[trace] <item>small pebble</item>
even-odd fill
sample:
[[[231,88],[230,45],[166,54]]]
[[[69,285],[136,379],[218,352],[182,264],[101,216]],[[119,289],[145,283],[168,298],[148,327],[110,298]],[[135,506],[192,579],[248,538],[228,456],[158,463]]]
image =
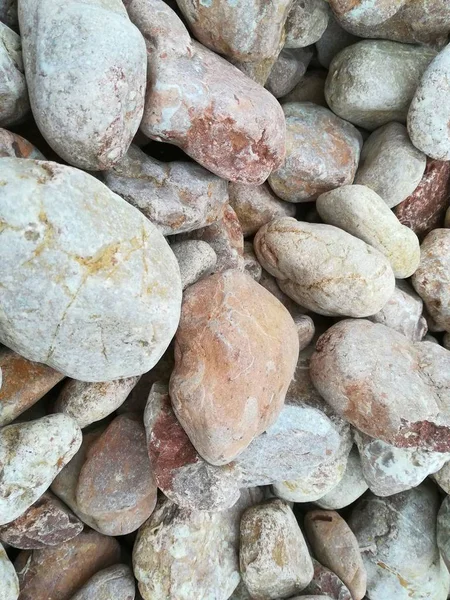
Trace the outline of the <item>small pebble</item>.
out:
[[[217,260],[217,256],[211,245],[206,241],[194,239],[176,242],[170,246],[178,262],[180,270],[182,286],[183,290],[215,271]]]

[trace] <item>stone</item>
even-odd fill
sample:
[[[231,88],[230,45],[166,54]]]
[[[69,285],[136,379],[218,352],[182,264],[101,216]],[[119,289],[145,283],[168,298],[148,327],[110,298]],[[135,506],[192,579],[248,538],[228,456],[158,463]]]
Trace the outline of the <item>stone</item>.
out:
[[[423,309],[423,303],[421,299],[407,282],[402,280],[397,280],[395,290],[393,294],[385,306],[377,313],[367,318],[376,323],[380,323],[397,331],[409,339],[414,342],[421,341],[424,337],[428,328],[426,320],[422,315]]]
[[[354,502],[367,491],[368,487],[367,483],[364,478],[359,453],[356,447],[353,447],[348,457],[346,469],[342,478],[339,483],[319,499],[314,502],[323,509],[334,510],[339,510],[348,506]]]
[[[0,390],[0,426],[8,425],[41,398],[59,382],[63,379],[63,375],[47,366],[29,361],[7,348],[0,348],[0,365],[3,381]]]
[[[21,37],[6,25],[0,21],[0,78],[2,82],[2,103],[0,109],[0,127],[12,126],[25,119],[30,110],[28,95],[27,82],[25,78],[21,47]]]
[[[217,256],[214,250],[210,244],[202,240],[194,240],[177,241],[170,246],[178,262],[180,270],[182,286],[183,290],[208,275],[214,272],[217,262]]]
[[[325,95],[328,105],[338,116],[370,131],[374,130],[392,121],[405,122],[412,98],[424,72],[436,54],[433,50],[422,47],[405,45],[385,40],[363,40],[344,49],[332,60],[325,88]]]
[[[329,10],[327,4],[324,0],[293,0],[292,6],[288,16],[285,28],[286,32],[285,44],[285,48],[302,48],[315,43],[321,38],[327,26],[329,19]]]
[[[152,76],[147,89],[145,109],[141,127],[142,132],[151,139],[175,144],[198,163],[213,173],[228,180],[258,185],[264,182],[272,170],[280,165],[284,158],[285,146],[285,131],[281,107],[273,96],[227,61],[191,39],[187,30],[177,15],[161,0],[126,0],[125,4],[131,19],[139,28],[148,45],[148,68]],[[251,17],[248,2],[244,11]],[[284,0],[287,10],[290,0]],[[281,21],[283,12],[279,11]],[[224,25],[220,20],[222,31]]]
[[[313,558],[314,575],[310,584],[305,588],[304,593],[311,594],[320,594],[320,598],[323,598],[323,594],[327,594],[332,600],[352,600],[352,595],[340,578],[334,573],[322,565]]]
[[[382,309],[394,292],[395,280],[392,269],[386,257],[366,243],[335,227],[324,224],[311,224],[286,217],[274,220],[260,229],[255,237],[254,244],[256,254],[261,265],[275,277],[284,292],[301,305],[317,313],[328,316],[343,316],[364,317],[375,313]]]
[[[71,540],[57,546],[33,551],[22,551],[18,556],[15,563],[20,585],[20,600],[72,600],[74,594],[94,575],[99,571],[120,562],[120,547],[118,541],[113,538],[101,535],[94,531],[87,529]]]
[[[123,535],[135,531],[150,517],[156,504],[157,490],[147,451],[144,427],[139,418],[124,414],[117,417],[88,449],[84,463],[79,474],[76,491],[76,500],[78,508],[98,523],[102,522],[103,526],[98,528],[106,535]]]
[[[306,514],[304,523],[307,537],[312,547],[314,554],[323,565],[333,571],[343,582],[349,590],[354,600],[362,600],[366,592],[367,576],[356,538],[344,519],[336,511],[314,510]]]
[[[419,241],[415,233],[407,227],[402,225],[380,196],[370,188],[363,185],[350,185],[338,188],[320,195],[316,203],[317,211],[324,222],[339,228],[362,240],[386,256],[397,279],[404,279],[411,276],[419,266],[420,258],[420,246]]]
[[[253,247],[253,243],[248,241],[244,241],[244,269],[246,273],[252,277],[255,281],[259,282],[262,274],[262,268],[256,257]]]
[[[18,600],[20,590],[19,589],[19,584],[17,575],[13,565],[10,561],[3,546],[0,543],[0,580],[2,584],[2,588],[0,590],[0,600]]]
[[[264,225],[273,219],[278,217],[289,216],[294,216],[296,209],[295,205],[278,199],[271,190],[267,183],[257,186],[252,186],[235,183],[230,182],[228,187],[229,195],[229,201],[237,216],[245,238],[254,234]]]
[[[385,202],[390,209],[409,197],[420,183],[426,167],[426,156],[414,147],[409,138],[406,127],[400,123],[391,122],[374,131],[364,143],[361,153],[361,158],[354,182],[368,187],[377,193]]]
[[[233,465],[214,466],[203,460],[192,445],[187,435],[177,420],[172,409],[167,384],[155,383],[151,389],[144,417],[148,452],[157,487],[173,502],[182,508],[198,511],[203,510],[214,512],[231,508],[240,497],[240,473]]]
[[[262,500],[262,494],[257,490],[245,490],[237,504],[228,510],[220,512],[193,511],[180,508],[164,497],[161,498],[153,515],[140,529],[133,549],[133,565],[140,592],[144,600],[166,600],[171,595],[179,600],[191,600],[195,598],[210,598],[216,600],[228,600],[240,581],[238,556],[239,538],[239,525],[242,513],[249,506]]]
[[[437,537],[437,544],[447,567],[448,568],[450,564],[450,545],[449,541],[450,535],[450,517],[449,496],[446,496],[443,501],[440,507],[437,518],[437,529],[436,533]]]
[[[0,429],[0,526],[9,523],[22,515],[46,490],[59,472],[75,454],[81,443],[81,432],[75,421],[68,416],[59,414],[47,416],[35,421],[9,425]]]
[[[170,394],[175,414],[199,454],[211,464],[219,465],[229,463],[249,445],[253,438],[267,429],[276,419],[281,410],[286,392],[293,374],[298,354],[299,343],[295,324],[282,304],[249,276],[238,271],[230,270],[209,277],[193,285],[185,292],[180,323],[175,340],[175,367],[170,380]]]
[[[432,479],[439,485],[446,494],[450,494],[450,461],[447,461],[441,468],[432,475]]]
[[[447,570],[440,558],[436,538],[436,519],[439,502],[436,488],[427,483],[413,489],[383,499],[370,494],[359,500],[350,517],[349,524],[357,538],[367,573],[367,594],[371,600],[385,600],[389,598],[404,600],[430,598],[437,600],[446,600],[450,583],[450,578]]]
[[[441,226],[444,218],[445,212],[449,204],[450,192],[450,162],[446,161],[438,161],[428,158],[425,172],[420,182],[412,194],[402,202],[395,207],[394,212],[401,223],[411,228],[416,234],[421,239],[432,230]]]
[[[0,238],[0,253],[4,257],[0,267],[2,313],[0,317],[0,341],[28,359],[43,363],[70,377],[86,381],[103,381],[137,375],[147,371],[158,361],[174,334],[178,323],[181,299],[181,285],[178,264],[163,236],[141,213],[113,193],[95,178],[74,168],[53,163],[5,157],[2,161],[0,196],[0,218],[3,233]]]
[[[16,30],[18,28],[17,5],[17,0],[0,0],[0,21],[4,23],[10,27]]]
[[[239,584],[230,597],[229,600],[252,600],[252,599],[245,585],[242,580],[241,580]]]
[[[450,426],[450,381],[449,376],[450,352],[438,345],[428,342],[412,342],[397,332],[383,325],[364,320],[352,320],[348,319],[335,324],[320,337],[311,360],[310,373],[314,385],[319,393],[335,411],[362,432],[400,448],[413,448],[441,452],[450,452],[448,435]]]
[[[310,316],[306,315],[299,315],[293,318],[296,325],[299,339],[299,349],[300,353],[303,350],[309,345],[313,338],[315,333],[315,329],[314,322]]]
[[[135,596],[135,581],[131,570],[127,565],[119,564],[107,568],[100,571],[91,577],[87,583],[81,588],[77,592],[70,600],[134,600]]]
[[[17,134],[0,128],[0,158],[8,157],[27,158],[39,160],[45,160],[45,158],[39,150],[24,138]]]
[[[327,69],[329,68],[332,60],[341,50],[359,41],[359,38],[346,31],[332,14],[330,16],[327,27],[320,39],[316,41],[317,57],[320,65]]]
[[[422,299],[428,312],[433,319],[438,330],[450,330],[450,229],[435,229],[426,236],[421,245],[421,254],[420,263],[412,278],[412,283],[416,291]]]
[[[308,102],[328,108],[327,106],[324,94],[324,89],[327,71],[320,69],[309,69],[291,92],[281,99],[282,103],[300,102],[298,103]],[[286,215],[290,217],[294,215]]]
[[[195,163],[179,161],[164,163],[146,154],[136,146],[132,145],[125,156],[109,171],[105,172],[103,176],[104,183],[115,193],[137,208],[165,235],[171,235],[196,229],[206,226],[221,218],[224,207],[228,199],[227,183]]]
[[[360,25],[371,26],[376,25],[385,21],[394,15],[408,0],[329,0],[331,8],[338,19],[346,23]]]
[[[88,5],[82,0],[19,0],[19,20],[23,43],[23,56],[33,115],[42,134],[56,153],[67,162],[82,169],[93,170],[108,169],[125,154],[138,128],[143,114],[146,78],[146,56],[144,40],[127,16],[125,8],[120,0],[91,0]],[[55,89],[60,91],[55,98]]]
[[[242,579],[252,597],[256,600],[274,600],[280,598],[288,598],[304,589],[312,579],[313,573],[313,567],[305,540],[291,508],[284,502],[280,500],[271,500],[265,503],[248,508],[242,516],[240,528],[240,567]]]
[[[0,540],[14,547],[21,549],[34,549],[45,548],[49,546],[56,546],[77,536],[83,530],[84,524],[61,502],[48,490],[18,518],[6,525],[0,527]]]
[[[303,315],[307,310],[306,308],[302,307],[283,292],[281,290],[275,278],[262,267],[262,273],[259,282],[262,287],[263,287],[278,299],[288,311],[294,319]]]
[[[314,200],[322,193],[340,186],[352,183],[357,169],[362,141],[360,133],[350,124],[341,119],[326,108],[307,102],[300,103],[291,102],[282,105],[286,120],[286,157],[284,163],[269,176],[269,184],[277,196],[290,202],[305,202]]]
[[[282,50],[272,68],[266,83],[266,88],[277,98],[281,98],[290,92],[299,82],[305,73],[313,54],[312,50],[308,48],[300,48],[286,49]]]
[[[61,412],[70,416],[77,421],[78,425],[82,429],[95,422],[101,420],[111,414],[120,407],[139,380],[139,376],[105,382],[85,382],[72,379],[67,381],[64,385],[58,397],[54,407],[54,412]]]

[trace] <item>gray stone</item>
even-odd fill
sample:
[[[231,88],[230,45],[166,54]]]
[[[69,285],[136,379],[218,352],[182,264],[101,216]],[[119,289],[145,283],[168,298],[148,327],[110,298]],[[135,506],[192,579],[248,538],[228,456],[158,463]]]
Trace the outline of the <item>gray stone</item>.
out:
[[[11,126],[24,119],[29,111],[30,107],[28,96],[27,84],[24,73],[21,46],[21,38],[5,24],[0,21],[0,79],[2,87],[1,94],[0,117],[0,127]]]
[[[350,33],[343,28],[341,26],[334,16],[331,13],[327,27],[322,36],[316,41],[317,57],[320,64],[327,69],[329,68],[332,60],[340,51],[360,40],[355,36]]]
[[[323,0],[293,0],[292,6],[288,16],[285,28],[286,32],[285,48],[302,48],[314,43],[321,37],[327,26],[330,13],[327,3]]]
[[[17,575],[13,565],[10,561],[3,546],[0,543],[0,580],[1,584],[0,591],[0,600],[17,600],[19,596],[19,583]]]
[[[448,461],[436,472],[432,475],[432,479],[443,489],[446,494],[450,494],[450,461]]]
[[[437,518],[437,543],[440,551],[447,566],[447,568],[450,564],[450,496],[446,496],[441,505]]]
[[[135,596],[135,581],[131,570],[127,565],[117,564],[100,571],[90,578],[87,583],[83,585],[70,600],[134,600]]]
[[[249,274],[257,283],[260,279],[262,274],[262,268],[260,264],[257,259],[256,255],[254,251],[252,242],[244,241],[244,256],[243,254],[244,262],[244,268],[245,272]]]
[[[299,82],[305,73],[313,54],[312,50],[307,48],[297,48],[293,49],[284,49],[282,50],[273,66],[266,83],[266,88],[277,98],[281,98],[290,92]]]
[[[281,103],[294,102],[309,102],[327,108],[327,104],[325,99],[324,92],[325,83],[328,71],[316,69],[312,69],[307,71],[300,81],[291,92],[281,99]],[[285,216],[293,216],[292,214]]]
[[[171,248],[178,262],[180,270],[183,291],[200,279],[212,273],[215,269],[217,261],[217,256],[211,245],[204,241],[200,240],[186,240],[173,243]]]

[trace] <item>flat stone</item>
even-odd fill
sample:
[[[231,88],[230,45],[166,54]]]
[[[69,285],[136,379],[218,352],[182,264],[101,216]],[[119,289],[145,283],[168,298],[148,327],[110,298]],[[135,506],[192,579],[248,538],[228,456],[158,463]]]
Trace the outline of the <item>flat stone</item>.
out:
[[[327,69],[329,68],[332,60],[341,50],[359,41],[359,38],[346,31],[336,19],[332,13],[329,18],[327,27],[320,39],[316,41],[317,57],[320,65]]]
[[[288,16],[285,28],[286,32],[285,48],[302,48],[313,44],[319,40],[323,34],[327,26],[330,12],[326,2],[323,0],[293,0],[292,6]]]
[[[24,138],[17,134],[0,128],[0,158],[7,157],[27,158],[39,160],[45,160],[45,158],[41,152],[34,146]]]
[[[313,55],[312,49],[306,48],[296,48],[289,49],[285,48],[280,53],[271,70],[265,86],[276,98],[281,98],[290,92],[299,82],[305,73]]]
[[[340,578],[334,573],[322,565],[313,558],[314,575],[310,584],[305,588],[304,593],[311,594],[320,594],[321,599],[323,594],[327,594],[332,600],[352,600],[352,595]]]
[[[0,21],[0,78],[2,81],[2,104],[0,108],[0,127],[4,127],[14,125],[21,121],[26,117],[30,110],[27,85],[24,72],[21,47],[21,38],[11,29],[5,24]]]
[[[100,571],[91,577],[87,583],[70,599],[72,600],[135,600],[135,582],[132,570],[127,565],[119,564],[107,568]]]
[[[201,240],[186,240],[173,243],[171,248],[179,264],[183,290],[204,277],[214,272],[217,262],[217,256],[211,245],[205,241]]]
[[[2,317],[0,321],[0,340],[27,359],[46,364],[66,375],[80,380],[101,381],[137,375],[147,371],[158,361],[174,334],[178,323],[181,298],[181,285],[178,264],[163,236],[140,212],[113,193],[95,178],[77,169],[54,163],[5,157],[2,161],[2,180],[5,184],[0,189],[0,215],[3,231],[0,241],[0,253],[4,258],[0,267]],[[24,297],[23,288],[29,291]]]
[[[17,575],[13,565],[10,561],[3,546],[0,543],[0,579],[2,586],[0,593],[0,600],[18,600],[20,590],[19,589],[19,584]]]

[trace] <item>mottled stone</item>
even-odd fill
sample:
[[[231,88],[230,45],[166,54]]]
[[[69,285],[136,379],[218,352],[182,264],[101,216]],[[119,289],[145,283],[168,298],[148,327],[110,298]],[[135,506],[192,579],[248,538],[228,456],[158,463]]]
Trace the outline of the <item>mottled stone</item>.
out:
[[[411,228],[418,236],[420,240],[433,229],[441,226],[446,210],[449,204],[450,192],[450,162],[446,161],[438,161],[431,159],[427,159],[427,165],[423,176],[420,182],[412,194],[401,203],[395,207],[394,212],[401,223]]]
[[[352,600],[352,595],[340,578],[334,573],[322,565],[313,558],[314,575],[310,584],[305,588],[304,593],[313,594],[320,594],[321,599],[325,593],[333,600]]]
[[[33,115],[40,130],[54,151],[70,164],[88,170],[108,169],[125,154],[138,128],[143,113],[146,77],[146,57],[144,41],[136,28],[131,24],[121,0],[91,0],[87,6],[85,0],[21,0],[19,4],[19,19],[22,36],[25,69]]]
[[[0,600],[17,600],[19,596],[19,584],[17,575],[13,565],[10,561],[2,545],[0,543],[0,580],[1,584],[0,593]]]
[[[333,571],[343,582],[348,588],[354,600],[361,600],[366,592],[367,577],[356,538],[344,519],[335,511],[315,510],[307,513],[304,521],[307,538],[311,544],[314,554],[323,565]]]
[[[327,3],[323,0],[293,0],[292,6],[285,27],[286,31],[285,48],[300,48],[308,46],[315,43],[321,38],[327,26],[330,12],[328,8]]]
[[[4,526],[0,527],[0,539],[13,547],[23,549],[37,549],[52,546],[56,546],[75,537],[83,530],[84,524],[61,502],[52,494],[52,493],[47,491],[17,519]]]
[[[356,172],[362,143],[361,135],[351,124],[344,121],[327,109],[308,102],[301,103],[291,102],[282,105],[286,120],[286,157],[284,163],[269,176],[269,183],[276,195],[285,200],[292,202],[304,202],[316,199],[319,194],[343,185],[352,183]]]
[[[39,160],[45,160],[45,158],[40,151],[24,138],[17,134],[0,128],[0,158],[7,157],[27,158]]]
[[[350,24],[370,26],[376,25],[385,21],[394,15],[408,0],[329,0],[332,9],[338,19]]]
[[[412,342],[397,332],[380,324],[375,324],[365,320],[344,320],[331,327],[317,342],[316,351],[311,359],[310,374],[315,387],[335,411],[360,430],[370,436],[401,448],[418,448],[441,452],[449,452],[450,410],[450,352],[438,345],[428,342]]]
[[[256,255],[253,248],[253,243],[245,240],[244,245],[244,252],[243,256],[244,262],[244,269],[247,274],[251,276],[254,280],[258,282],[261,278],[262,272],[262,268],[260,264],[257,259]]]
[[[299,82],[305,73],[313,54],[311,48],[296,48],[294,49],[283,49],[279,55],[271,70],[266,83],[266,88],[277,98],[281,98],[290,92]]]
[[[61,412],[70,416],[76,420],[81,429],[108,416],[121,406],[131,391],[139,380],[139,376],[132,377],[106,382],[86,382],[75,380],[68,380],[64,385],[55,404],[54,411]]]
[[[42,364],[29,361],[7,348],[0,348],[0,367],[2,371],[2,384],[0,388],[0,426],[6,425],[10,423],[40,399],[64,377],[62,374]]]
[[[45,491],[59,472],[75,454],[81,443],[81,432],[75,421],[66,415],[51,415],[31,422],[8,425],[0,430],[0,525],[11,522],[23,514]]]
[[[23,120],[27,115],[30,109],[28,95],[27,82],[25,78],[22,56],[21,45],[21,38],[5,24],[0,21],[0,79],[2,82],[2,100],[0,108],[0,127],[4,127],[13,125]]]
[[[175,366],[170,383],[170,393],[175,413],[199,454],[212,464],[225,464],[231,461],[247,447],[254,437],[267,429],[277,419],[296,364],[299,344],[295,324],[281,303],[246,274],[231,270],[210,277],[193,285],[185,292],[181,320],[175,343]]]
[[[287,217],[274,220],[259,230],[254,241],[255,250],[259,261],[264,268],[276,277],[282,290],[301,305],[320,314],[330,316],[347,316],[362,317],[376,313],[385,305],[394,291],[395,281],[392,269],[386,257],[366,243],[335,227],[329,225],[300,222]]]
[[[329,68],[332,60],[341,50],[361,40],[344,29],[332,14],[330,16],[327,28],[319,40],[316,41],[317,57],[320,64],[327,69]]]
[[[422,76],[427,67],[436,54],[432,49],[407,45],[384,40],[364,40],[346,48],[336,55],[331,64],[325,88],[325,95],[330,108],[338,115],[354,124],[371,131],[392,121],[405,122],[409,106]]]
[[[119,564],[107,568],[100,571],[91,577],[87,583],[81,588],[77,592],[70,600],[134,600],[135,596],[135,581],[131,569],[127,565]]]
[[[385,202],[389,208],[396,206],[414,192],[421,180],[426,166],[426,156],[414,147],[409,138],[406,127],[400,123],[391,122],[374,131],[365,142],[362,149],[360,162],[354,182],[368,187],[375,191]]]
[[[227,183],[193,162],[161,162],[147,155],[137,147],[132,145],[125,156],[109,171],[104,174],[103,179],[108,187],[138,209],[165,235],[170,235],[193,230],[208,225],[221,218],[224,206],[228,199]]]
[[[432,330],[450,330],[450,229],[435,229],[426,236],[421,246],[421,256],[420,263],[412,278],[412,282],[416,291],[422,299],[428,312],[433,319],[437,328]]]
[[[178,262],[180,270],[182,286],[183,290],[214,271],[217,263],[217,256],[211,245],[205,241],[201,240],[186,240],[173,243],[171,248]]]
[[[2,342],[28,359],[44,363],[75,379],[101,381],[137,375],[147,371],[157,362],[169,343],[177,327],[181,298],[181,283],[177,262],[163,236],[140,212],[113,193],[95,178],[79,170],[55,163],[5,157],[2,161],[0,196],[0,216],[3,232],[0,238],[0,253],[3,258],[0,267],[0,300],[2,307],[0,322],[0,338]]]
[[[191,39],[185,26],[175,13],[161,0],[125,0],[131,20],[139,27],[147,43],[148,51],[148,66],[151,77],[147,90],[145,111],[141,125],[142,132],[152,139],[175,144],[205,168],[225,179],[251,184],[261,184],[273,169],[279,166],[284,158],[285,134],[282,111],[279,104],[273,96],[221,57]],[[244,11],[251,16],[247,3]],[[222,31],[225,24],[221,21]]]
[[[71,600],[76,591],[100,570],[120,562],[120,545],[114,538],[104,536],[94,531],[87,529],[71,540],[58,546],[39,550],[27,551],[22,551],[16,559],[15,566],[18,573],[21,592],[19,600]]]
[[[415,233],[407,227],[402,225],[380,196],[374,191],[364,185],[352,185],[341,187],[319,196],[316,203],[317,211],[324,222],[339,228],[362,240],[386,256],[390,263],[396,278],[403,279],[411,276],[418,267],[420,260],[420,246],[419,241]]]

